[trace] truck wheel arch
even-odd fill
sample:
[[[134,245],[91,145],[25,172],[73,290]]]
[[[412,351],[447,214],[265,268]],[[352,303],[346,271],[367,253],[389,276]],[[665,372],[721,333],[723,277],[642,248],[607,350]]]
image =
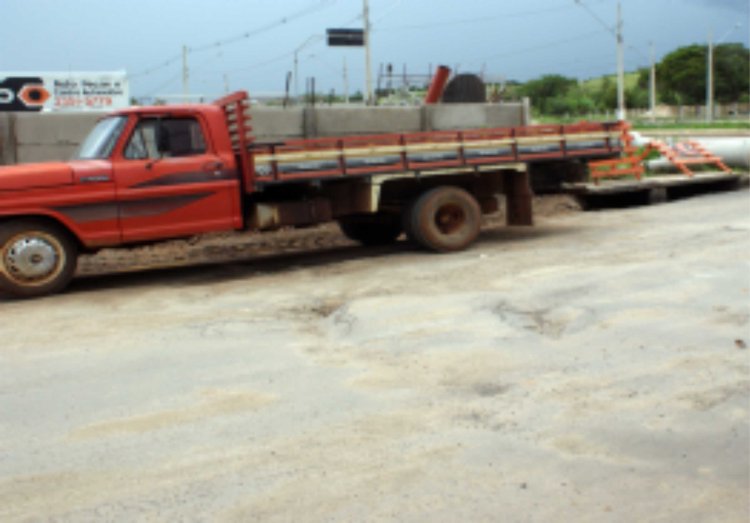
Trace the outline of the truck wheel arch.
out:
[[[58,292],[64,289],[72,279],[76,270],[79,249],[75,237],[65,228],[50,220],[36,217],[18,218],[0,221],[0,290],[18,298],[28,298],[41,296]]]
[[[24,214],[4,215],[0,215],[0,226],[6,223],[22,220],[23,221],[33,221],[46,224],[64,231],[75,244],[79,252],[83,252],[93,250],[82,239],[80,232],[70,223],[62,217],[53,214],[41,213],[22,213]]]

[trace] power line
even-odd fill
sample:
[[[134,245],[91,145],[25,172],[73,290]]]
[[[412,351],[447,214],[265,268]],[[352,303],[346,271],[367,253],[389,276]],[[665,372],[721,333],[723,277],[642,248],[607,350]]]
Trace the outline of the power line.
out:
[[[129,76],[131,79],[149,75],[174,63],[178,61],[182,58],[182,54],[179,53],[162,62],[147,69],[141,71],[137,73],[131,74]]]
[[[588,5],[584,4],[582,0],[574,0],[574,2],[585,10],[603,27],[611,34],[617,38],[616,28],[608,25],[605,21],[594,12]],[[650,57],[644,53],[641,49],[632,45],[628,45],[627,48],[636,52],[649,62]]]
[[[290,51],[283,54],[274,57],[267,60],[239,68],[226,70],[224,72],[230,73],[231,72],[236,72],[250,70],[260,68],[280,61],[285,60],[293,56],[294,51]]]
[[[628,45],[627,48],[634,51],[640,55],[641,55],[641,57],[645,59],[648,64],[650,61],[650,57],[644,53],[641,49],[632,45]]]
[[[155,95],[164,88],[169,85],[178,80],[182,76],[182,72],[180,72],[175,75],[171,77],[166,81],[161,84],[155,88],[150,90],[148,94],[142,96],[139,98],[147,98],[151,97]]]
[[[288,58],[294,55],[294,49],[270,59],[250,65],[224,71],[225,72],[233,72],[244,71],[258,68],[278,62]],[[386,12],[377,20],[381,20],[383,19],[403,3],[403,0],[394,0],[386,10]],[[346,22],[341,26],[347,26],[357,21],[362,19],[362,13],[358,13],[358,14]]]
[[[209,44],[201,46],[189,48],[190,52],[199,52],[219,47],[223,45],[229,45],[258,35],[285,24],[296,19],[301,18],[308,15],[323,9],[329,4],[335,3],[336,0],[319,0],[318,4],[301,10],[291,15],[282,18],[274,22],[250,31]]]
[[[399,7],[400,7],[404,0],[394,0],[391,5],[387,7],[381,15],[375,20],[370,24],[374,24],[378,23],[386,18],[394,11]],[[357,17],[361,19],[361,15]]]
[[[298,46],[294,49],[266,60],[252,64],[231,69],[222,69],[221,71],[213,70],[203,70],[198,74],[213,73],[229,73],[242,72],[259,68],[285,60],[293,56],[296,50],[300,47]],[[362,18],[361,13],[344,24],[340,24],[343,26],[348,25],[357,20]],[[320,35],[320,40],[324,39],[324,35]],[[401,0],[398,0],[394,3],[400,3]],[[313,45],[320,42],[312,42]]]
[[[273,22],[231,37],[208,44],[194,47],[188,47],[188,52],[192,53],[215,49],[249,39],[253,37],[271,30],[275,28],[323,9],[338,0],[319,0],[316,4],[300,10],[290,15],[285,16]],[[180,60],[183,54],[176,54],[162,62],[145,70],[130,75],[130,78],[135,78],[151,74],[172,64]]]
[[[593,18],[603,27],[611,34],[617,38],[617,32],[615,27],[609,25],[600,17],[587,5],[582,2],[582,0],[574,0],[574,2],[588,12],[592,18]]]
[[[523,48],[512,51],[490,55],[483,60],[487,60],[537,51],[546,49],[558,46],[562,44],[587,39],[598,34],[602,34],[601,30],[581,34],[574,37],[553,41],[531,47]],[[245,71],[258,68],[278,62],[293,56],[294,51],[290,51],[267,60],[239,68],[223,71],[226,72],[234,72]]]

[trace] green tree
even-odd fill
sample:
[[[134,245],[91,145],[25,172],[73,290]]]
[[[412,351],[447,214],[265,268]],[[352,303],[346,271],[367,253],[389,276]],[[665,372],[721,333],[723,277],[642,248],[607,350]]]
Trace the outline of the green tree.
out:
[[[690,45],[676,50],[666,55],[657,67],[657,81],[666,101],[688,104],[700,104],[705,102],[707,75],[707,45]],[[725,44],[714,47],[714,91],[718,101],[726,103],[740,100],[750,87],[748,59],[750,61],[750,51],[741,44]]]
[[[564,93],[553,97],[547,100],[546,107],[546,114],[558,116],[568,115],[573,116],[579,116],[594,112],[596,109],[596,104],[592,98],[582,89],[577,85],[570,88]]]
[[[559,75],[546,75],[538,79],[531,80],[525,84],[521,89],[521,94],[530,98],[533,107],[544,114],[550,113],[550,101],[557,97],[564,97],[571,88],[577,86],[577,80]],[[557,108],[557,101],[555,105]]]
[[[642,68],[638,70],[638,77],[637,86],[641,88],[648,89],[650,81],[650,68]]]
[[[650,89],[649,85],[650,81],[650,68],[643,68],[638,71],[638,79],[636,84],[630,88],[626,89],[625,96],[627,108],[649,108],[650,104]]]
[[[750,51],[740,43],[718,45],[715,49],[714,59],[715,75],[715,93],[717,100],[721,103],[729,103],[736,102],[747,95],[750,85]]]
[[[603,78],[599,87],[593,94],[593,98],[599,110],[610,110],[617,107],[617,86],[615,81],[610,77],[608,76]]]
[[[650,104],[649,90],[636,86],[625,90],[625,96],[626,106],[629,108],[648,108]]]
[[[527,96],[523,90],[523,84],[515,80],[509,80],[505,83],[505,87],[501,94],[501,98],[505,100],[520,100],[523,96]]]

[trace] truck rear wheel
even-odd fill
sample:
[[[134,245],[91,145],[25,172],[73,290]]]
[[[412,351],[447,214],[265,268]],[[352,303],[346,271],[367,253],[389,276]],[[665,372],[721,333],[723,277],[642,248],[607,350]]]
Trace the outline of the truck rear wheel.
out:
[[[465,190],[457,187],[442,186],[430,190],[421,195],[409,208],[406,219],[409,236],[421,245],[429,249],[440,252],[447,252],[458,251],[466,248],[475,240],[479,233],[481,224],[481,209],[475,198]]]
[[[357,215],[343,217],[338,220],[339,226],[344,235],[351,239],[368,246],[385,245],[395,242],[402,232],[402,226],[398,217],[385,214],[378,214],[374,215]]]
[[[29,298],[58,292],[65,288],[73,277],[77,263],[77,249],[75,244],[67,233],[56,226],[35,220],[19,220],[0,224],[0,290],[16,297]]]

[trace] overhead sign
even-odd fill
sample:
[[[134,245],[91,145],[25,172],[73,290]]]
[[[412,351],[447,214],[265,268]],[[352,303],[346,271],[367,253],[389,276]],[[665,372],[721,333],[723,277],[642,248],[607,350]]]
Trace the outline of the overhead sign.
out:
[[[327,29],[328,45],[331,46],[364,46],[364,29]]]
[[[125,71],[117,72],[87,73],[6,73],[0,72],[0,112],[19,111],[29,112],[48,111],[107,111],[126,107],[130,104],[128,79]]]

